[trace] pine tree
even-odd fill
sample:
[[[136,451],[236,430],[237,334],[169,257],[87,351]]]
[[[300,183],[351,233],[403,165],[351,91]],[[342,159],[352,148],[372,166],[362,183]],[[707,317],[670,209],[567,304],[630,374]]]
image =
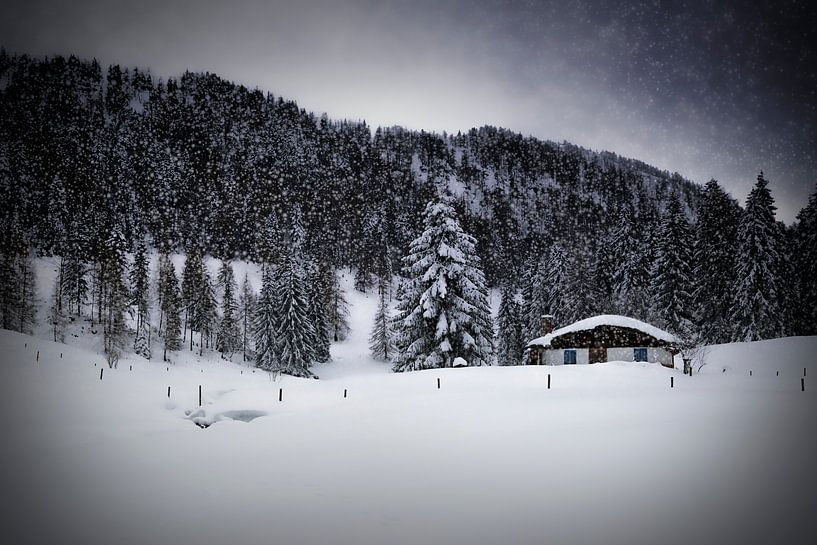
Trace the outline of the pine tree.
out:
[[[175,268],[165,252],[160,252],[157,261],[157,278],[158,280],[156,292],[159,310],[159,323],[158,330],[160,335],[163,335],[164,327],[164,322],[169,301],[169,295],[174,292],[178,292],[178,280],[175,274]],[[177,306],[179,301],[176,301]]]
[[[617,255],[623,255],[622,272],[623,283],[619,286],[619,301],[622,305],[617,312],[645,321],[652,320],[652,282],[653,266],[657,256],[659,225],[658,214],[654,201],[641,194],[639,201],[639,206],[635,215],[627,218],[626,246],[617,247]]]
[[[700,339],[707,344],[727,343],[732,339],[732,319],[731,315],[733,290],[736,280],[737,233],[739,221],[739,206],[721,188],[717,181],[711,180],[706,185],[703,195],[703,200],[699,209],[694,239],[694,259],[695,267],[693,276],[695,288],[693,294],[695,313],[695,322],[700,331]]]
[[[63,272],[59,273],[54,287],[51,304],[49,310],[48,319],[52,329],[53,341],[64,343],[65,339],[65,328],[67,320],[66,316],[61,307],[60,296],[60,280]],[[65,262],[62,259],[60,267],[62,268]]]
[[[80,255],[74,254],[69,254],[63,257],[63,270],[62,295],[64,299],[68,304],[68,312],[73,313],[78,316],[81,315],[83,302],[86,300],[89,288],[86,277],[87,267]]]
[[[19,299],[17,315],[18,321],[18,331],[22,333],[33,334],[33,329],[37,322],[37,300],[36,295],[37,291],[36,278],[34,267],[33,251],[30,247],[27,251],[18,257]]]
[[[631,215],[623,211],[616,216],[615,224],[610,233],[608,241],[611,254],[618,257],[622,262],[612,270],[612,308],[615,313],[626,315],[634,315],[631,300],[632,282],[630,272],[630,257],[637,249],[637,242],[633,236],[633,225],[631,219]]]
[[[387,284],[381,280],[378,291],[379,295],[378,302],[378,308],[374,318],[374,322],[369,341],[369,346],[372,357],[379,360],[386,361],[390,361],[395,355],[393,324],[392,319],[390,316],[386,297],[388,289]]]
[[[328,295],[329,305],[330,329],[334,342],[346,340],[350,330],[348,322],[349,314],[349,306],[344,293],[340,285],[336,272],[327,264],[324,273],[326,280],[326,285],[331,287]]]
[[[768,183],[761,172],[754,187],[747,198],[745,210],[740,221],[738,236],[739,244],[737,263],[737,280],[732,311],[735,328],[734,341],[753,341],[781,336],[785,329],[780,305],[781,293],[779,270],[781,257],[779,253],[780,244],[778,227],[775,221],[775,210],[774,201],[768,188]]]
[[[262,286],[256,302],[252,326],[256,367],[266,370],[272,370],[277,364],[279,353],[276,333],[278,328],[277,318],[278,314],[278,296],[279,292],[278,285],[272,266],[268,264],[262,267]]]
[[[252,355],[249,344],[251,328],[252,328],[252,318],[255,312],[256,302],[255,294],[249,281],[248,275],[246,273],[240,290],[238,302],[238,312],[241,325],[241,343],[242,357],[243,361],[247,361],[251,359]]]
[[[115,230],[105,243],[102,254],[101,271],[101,291],[100,304],[104,341],[104,350],[109,367],[117,367],[119,359],[124,349],[126,332],[125,321],[125,313],[127,308],[128,296],[124,281],[125,269],[125,261],[124,254],[125,242],[121,232]]]
[[[405,259],[404,275],[408,280],[403,289],[403,297],[398,304],[399,327],[397,334],[399,350],[394,368],[396,372],[442,367],[451,367],[455,358],[462,357],[472,366],[489,365],[493,356],[493,331],[485,281],[475,249],[475,240],[462,230],[449,197],[442,197],[439,201],[428,203],[424,216],[425,229],[422,234],[411,243],[409,254]]]
[[[229,262],[222,262],[218,277],[218,283],[222,290],[222,315],[217,336],[216,348],[227,360],[242,346],[238,324],[238,307],[235,298],[237,287],[234,278],[233,268]]]
[[[360,264],[362,265],[356,270],[354,278],[354,289],[363,293],[366,293],[367,289],[371,286],[371,274],[364,264]]]
[[[558,323],[570,323],[575,318],[571,313],[567,298],[568,281],[567,272],[570,268],[567,255],[563,248],[559,245],[555,245],[551,249],[541,270],[543,295],[545,299],[545,303],[538,318],[536,331],[531,331],[531,338],[541,337],[542,327],[541,319],[543,315],[552,315]]]
[[[276,374],[284,374],[308,378],[313,376],[309,368],[315,360],[315,347],[312,343],[316,337],[313,325],[309,320],[302,267],[294,250],[290,249],[278,270],[279,282],[278,305],[276,309],[276,323],[275,336],[277,337],[278,357],[271,367],[271,371]]]
[[[526,342],[524,334],[521,312],[522,308],[516,301],[515,295],[507,284],[502,290],[497,320],[498,329],[497,336],[497,363],[502,366],[517,365],[521,364]]]
[[[199,332],[200,338],[199,355],[202,355],[205,345],[209,348],[216,329],[217,313],[217,306],[214,288],[208,272],[203,268],[201,278],[199,282],[199,287],[200,291],[195,304],[193,305],[194,311],[191,322],[191,331],[194,329]]]
[[[547,283],[547,272],[549,268],[549,259],[545,256],[538,260],[529,271],[524,298],[524,309],[525,337],[531,339],[539,337],[543,328],[542,320],[543,316],[553,312],[550,307],[550,298]]]
[[[549,267],[549,275],[547,284],[551,294],[550,313],[559,317],[565,323],[571,323],[600,313],[603,309],[600,303],[599,289],[596,283],[595,265],[590,256],[590,252],[585,251],[581,248],[574,248],[567,256],[561,266],[557,266],[555,261]]]
[[[689,335],[692,331],[692,289],[691,273],[692,267],[691,234],[683,209],[677,194],[673,193],[670,198],[664,216],[658,238],[658,254],[653,266],[653,281],[652,286],[654,315],[658,324],[671,331],[683,335]]]
[[[136,307],[136,332],[134,340],[134,352],[150,360],[151,354],[149,332],[150,327],[149,318],[149,281],[148,262],[144,243],[140,243],[135,253],[129,276],[130,282],[130,305]]]
[[[807,205],[798,213],[794,236],[793,266],[795,273],[794,277],[796,306],[794,304],[792,320],[795,335],[812,335],[817,334],[817,192],[811,195]]]
[[[181,293],[181,302],[184,310],[183,339],[183,343],[186,338],[186,332],[189,327],[190,331],[190,350],[193,351],[193,336],[192,332],[196,329],[196,320],[200,313],[199,305],[201,296],[204,291],[202,284],[205,272],[201,255],[197,249],[189,250],[182,274]]]
[[[2,317],[2,329],[12,330],[16,329],[19,323],[17,318],[19,291],[19,282],[18,273],[15,261],[15,256],[10,252],[0,252],[0,314]]]
[[[163,337],[164,339],[164,347],[163,360],[168,361],[167,353],[177,351],[181,349],[183,345],[181,336],[180,297],[178,286],[178,280],[173,263],[168,259],[165,263],[161,288],[162,294],[162,306],[165,317]]]
[[[326,287],[322,281],[324,279],[318,266],[313,264],[308,267],[307,297],[308,319],[314,332],[314,337],[311,342],[314,349],[314,361],[318,363],[326,363],[331,359],[330,350],[331,342],[329,316],[329,306],[325,298],[326,292]]]

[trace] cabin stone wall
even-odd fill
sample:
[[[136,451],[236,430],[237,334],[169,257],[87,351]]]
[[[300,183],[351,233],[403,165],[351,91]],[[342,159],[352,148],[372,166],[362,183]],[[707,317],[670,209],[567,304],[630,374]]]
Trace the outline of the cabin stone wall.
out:
[[[549,349],[533,348],[540,354],[539,359],[539,365],[564,365],[564,349]],[[589,349],[577,348],[576,350],[576,364],[589,364]]]
[[[669,367],[673,367],[673,355],[667,349],[658,347],[647,347],[647,361],[651,363],[659,363],[664,366]],[[607,349],[607,361],[634,361],[634,347],[615,347]]]
[[[564,353],[565,349],[544,349],[535,347],[530,349],[528,363],[536,365],[564,365]],[[655,347],[647,347],[647,361],[650,363],[657,363],[667,367],[673,367],[673,354],[665,348]],[[634,347],[613,347],[607,349],[607,361],[621,361],[630,362],[634,361]],[[576,364],[589,364],[589,349],[585,348],[576,348]]]

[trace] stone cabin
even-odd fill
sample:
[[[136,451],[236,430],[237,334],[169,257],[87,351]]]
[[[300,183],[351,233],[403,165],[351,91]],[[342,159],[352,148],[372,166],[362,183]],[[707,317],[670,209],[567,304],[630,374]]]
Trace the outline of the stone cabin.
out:
[[[528,342],[525,353],[526,363],[530,365],[555,365],[590,364],[611,361],[638,361],[658,363],[666,367],[674,367],[673,356],[680,351],[678,339],[671,334],[647,323],[628,317],[616,315],[600,315],[579,321],[564,327],[553,330],[553,316],[543,316],[543,336]]]

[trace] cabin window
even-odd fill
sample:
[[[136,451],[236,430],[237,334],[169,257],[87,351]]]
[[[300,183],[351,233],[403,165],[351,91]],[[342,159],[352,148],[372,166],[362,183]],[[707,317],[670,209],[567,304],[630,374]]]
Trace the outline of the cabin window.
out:
[[[647,348],[634,348],[634,361],[639,362],[644,362],[648,361],[647,352]]]
[[[568,350],[564,350],[564,363],[565,365],[572,364],[576,364],[576,350],[572,349]]]

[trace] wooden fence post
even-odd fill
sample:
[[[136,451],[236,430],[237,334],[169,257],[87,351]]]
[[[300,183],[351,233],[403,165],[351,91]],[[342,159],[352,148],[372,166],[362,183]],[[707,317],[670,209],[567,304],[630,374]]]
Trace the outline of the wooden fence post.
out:
[[[202,404],[202,387],[200,384],[198,388],[199,396],[199,406],[203,405]]]
[[[282,400],[282,388],[279,388],[279,402],[283,401]]]
[[[437,388],[440,389],[441,385],[440,383],[440,379],[438,376],[437,381]]]
[[[547,389],[551,389],[551,375],[552,374],[548,373],[547,378]]]
[[[100,370],[100,380],[104,379],[103,378],[104,367],[101,367]]]
[[[167,391],[167,397],[170,398],[171,396],[171,388],[172,387],[168,386]]]
[[[670,377],[671,379],[671,388],[674,388],[674,377]]]

